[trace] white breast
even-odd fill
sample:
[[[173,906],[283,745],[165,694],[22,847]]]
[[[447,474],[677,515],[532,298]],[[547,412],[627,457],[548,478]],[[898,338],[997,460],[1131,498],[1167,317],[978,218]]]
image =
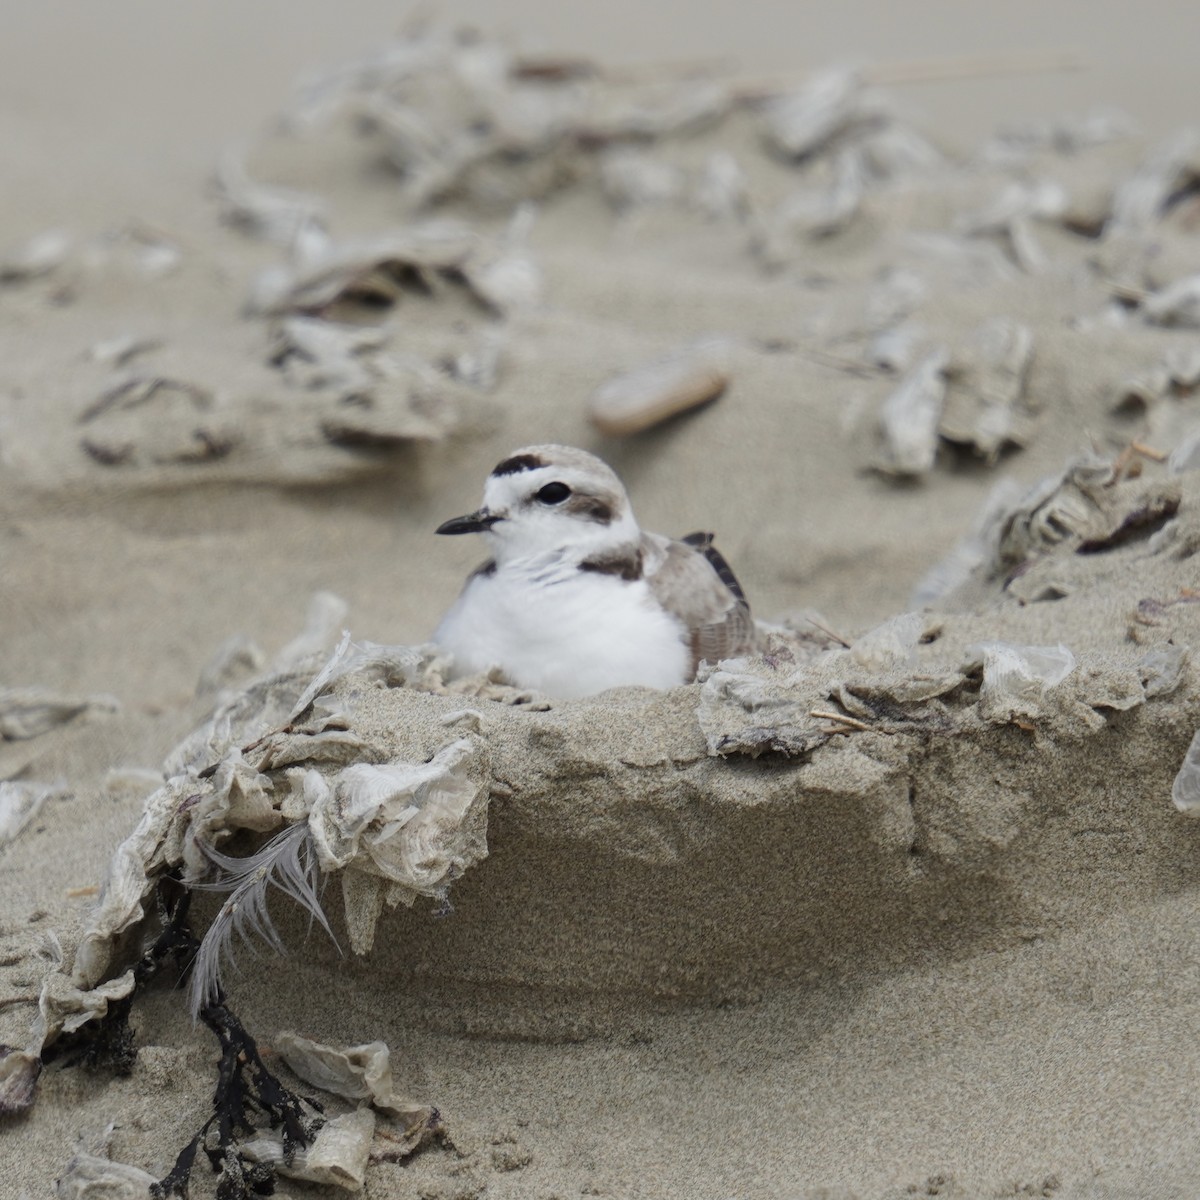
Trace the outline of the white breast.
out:
[[[579,698],[617,686],[640,685],[661,688],[683,684],[691,675],[691,654],[683,639],[683,625],[657,605],[644,581],[629,581],[572,567],[555,574],[532,577],[519,569],[503,569],[471,579],[436,631],[433,640],[454,657],[453,678],[499,667],[510,682],[558,698]]]

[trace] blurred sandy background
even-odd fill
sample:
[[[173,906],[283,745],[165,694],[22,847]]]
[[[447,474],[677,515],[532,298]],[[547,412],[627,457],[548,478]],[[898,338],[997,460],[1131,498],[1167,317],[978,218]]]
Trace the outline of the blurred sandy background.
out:
[[[231,137],[275,111],[299,77],[360,54],[396,28],[409,11],[405,6],[365,0],[346,5],[270,0],[173,5],[122,0],[98,6],[55,0],[34,5],[5,0],[0,45],[0,132],[4,147],[4,206],[11,227],[24,215],[33,226],[74,218],[81,192],[98,208],[145,210],[166,219],[199,196],[179,183],[204,176]],[[1153,135],[1187,121],[1196,101],[1194,54],[1200,39],[1200,10],[1182,1],[1135,4],[1021,0],[1003,5],[943,3],[730,3],[550,3],[514,0],[500,8],[488,3],[447,4],[430,10],[498,32],[512,31],[528,49],[590,54],[613,64],[716,60],[737,63],[748,72],[788,72],[841,62],[885,62],[1067,51],[1078,55],[1086,70],[908,85],[902,95],[929,114],[931,128],[969,144],[1004,122],[1114,105],[1124,108]]]
[[[1195,836],[1167,799],[1196,704],[1193,686],[1162,721],[1144,704],[1110,740],[1128,754],[1106,783],[1104,754],[1073,796],[1054,754],[1002,878],[949,872],[944,912],[928,897],[879,924],[892,899],[858,874],[847,898],[820,890],[837,854],[860,857],[828,818],[832,863],[810,861],[801,818],[758,821],[742,849],[750,865],[772,863],[775,911],[815,878],[813,909],[847,938],[809,936],[820,965],[728,1008],[615,1011],[581,1033],[542,1030],[538,996],[514,985],[510,1012],[488,990],[508,965],[485,933],[497,894],[524,904],[527,860],[569,897],[573,865],[560,849],[500,838],[484,870],[464,881],[445,971],[450,1015],[405,1012],[371,961],[344,965],[319,948],[267,968],[247,1001],[250,1022],[347,1020],[354,1035],[399,1038],[420,1088],[445,1107],[474,1157],[468,1174],[442,1150],[377,1184],[383,1197],[579,1196],[836,1198],[921,1195],[1191,1196],[1199,1163],[1189,1109],[1200,1067],[1195,1045]],[[4,858],[0,935],[23,947],[36,929],[77,932],[86,904],[67,889],[92,883],[141,808],[137,787],[100,787],[108,767],[152,768],[201,715],[195,678],[218,644],[240,631],[273,653],[299,631],[311,592],[331,588],[347,598],[356,637],[421,640],[478,551],[428,535],[440,520],[473,506],[484,470],[508,447],[548,435],[582,442],[584,384],[632,348],[710,328],[725,301],[742,331],[770,334],[822,315],[829,294],[769,279],[721,248],[686,279],[712,282],[672,310],[676,268],[703,260],[710,232],[691,228],[640,276],[639,310],[621,273],[636,256],[598,200],[546,211],[543,248],[556,308],[517,348],[507,427],[479,442],[431,449],[429,475],[390,473],[341,487],[130,487],[80,454],[75,419],[87,396],[38,388],[86,376],[84,347],[142,321],[201,367],[207,338],[220,337],[212,374],[264,357],[264,330],[237,315],[250,267],[275,254],[217,226],[209,180],[222,150],[265,129],[304,75],[370,52],[407,14],[382,2],[19,3],[0,2],[0,231],[6,244],[59,224],[87,238],[134,218],[181,237],[182,271],[154,282],[103,279],[79,304],[13,303],[0,401],[0,451],[16,446],[17,469],[0,478],[0,683],[117,694],[122,713],[4,748],[10,770],[28,751],[33,775],[70,784]],[[522,47],[632,65],[716,60],[772,78],[838,62],[959,63],[969,77],[892,87],[914,125],[965,152],[1001,125],[1113,106],[1133,115],[1147,141],[1098,152],[1109,182],[1129,172],[1157,137],[1196,118],[1200,6],[1185,4],[641,4],[514,3],[445,5],[443,15],[513,36]],[[713,522],[761,617],[810,603],[854,633],[907,606],[911,585],[961,537],[994,480],[987,467],[941,467],[919,488],[899,488],[863,472],[864,448],[837,423],[854,387],[833,370],[758,354],[720,405],[617,452],[646,525],[674,533]],[[1065,272],[1049,281],[1023,276],[930,305],[943,336],[958,336],[992,311],[1018,311],[1038,329],[1040,387],[1052,402],[1043,437],[1003,463],[1023,484],[1059,469],[1089,432],[1115,454],[1134,428],[1111,417],[1106,393],[1184,334],[1140,327],[1090,340],[1059,318],[1103,305],[1106,285]],[[146,1056],[133,1081],[47,1074],[39,1109],[0,1143],[21,1139],[21,1185],[40,1200],[77,1137],[120,1115],[118,1151],[159,1172],[209,1100],[211,1049],[161,994],[147,1004]],[[1122,559],[1082,562],[1073,598],[1009,613],[1012,636],[1120,655],[1137,581]],[[692,895],[666,875],[606,859],[598,821],[590,870],[611,880],[614,911],[596,917],[617,950],[646,880],[662,888],[661,956],[690,930]],[[545,967],[573,1012],[572,955],[591,961],[564,919],[546,933]],[[1073,54],[1081,69],[989,74],[981,59]],[[441,933],[423,911],[398,917],[393,936],[421,940],[436,963]],[[738,935],[716,882],[704,902],[734,967]],[[508,1174],[487,1165],[510,1136],[534,1148],[532,1169]],[[802,523],[771,507],[778,489],[761,451],[776,449]],[[1156,566],[1155,587],[1194,585],[1194,560]],[[1091,246],[1056,229],[1046,243],[1078,268]],[[478,965],[482,983],[455,1009],[455,981]],[[986,779],[970,794],[975,816],[990,802]],[[729,469],[715,478],[701,470],[717,449]],[[60,466],[84,486],[45,486]],[[45,444],[62,457],[33,463],[30,448]],[[356,181],[327,179],[341,203]],[[387,211],[373,195],[354,219]],[[764,518],[788,547],[758,537]]]

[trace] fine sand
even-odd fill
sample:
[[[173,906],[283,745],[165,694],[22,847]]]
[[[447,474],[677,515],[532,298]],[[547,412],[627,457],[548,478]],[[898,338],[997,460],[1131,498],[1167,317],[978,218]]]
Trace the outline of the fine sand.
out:
[[[675,97],[704,108],[676,67],[584,81],[602,99],[566,152],[495,155],[419,206],[383,158],[384,139],[338,114],[285,129],[291,74],[337,67],[385,23],[307,42],[290,25],[254,73],[233,24],[221,34],[243,81],[202,116],[180,104],[180,144],[149,165],[120,130],[105,144],[47,149],[64,118],[28,70],[11,121],[20,173],[0,222],[0,253],[53,226],[69,235],[33,267],[11,257],[0,295],[0,688],[47,690],[75,715],[0,690],[0,782],[53,785],[0,856],[0,1043],[24,1047],[57,937],[70,965],[115,848],[135,826],[173,748],[257,673],[331,651],[343,626],[360,642],[420,645],[481,553],[471,539],[435,539],[440,521],[475,508],[486,471],[517,445],[553,441],[591,448],[621,473],[643,526],[677,535],[714,528],[761,621],[789,626],[759,658],[665,695],[632,690],[532,711],[499,688],[466,698],[400,686],[337,684],[372,762],[423,762],[453,738],[439,722],[470,706],[475,776],[489,799],[488,855],[438,900],[382,911],[370,954],[353,954],[337,882],[324,893],[340,951],[273,899],[290,956],[244,953],[226,980],[231,1006],[265,1046],[284,1028],[336,1045],[385,1040],[402,1090],[439,1111],[447,1133],[401,1162],[372,1162],[365,1193],[377,1197],[896,1198],[910,1196],[1192,1197],[1200,1172],[1191,1103],[1199,1082],[1196,903],[1200,831],[1171,805],[1171,786],[1199,724],[1200,304],[1185,288],[1200,267],[1200,142],[1171,141],[1170,69],[1159,92],[1064,75],[973,93],[970,82],[920,84],[921,112],[882,67],[834,81],[798,163],[775,148],[747,70],[737,72],[738,102],[683,120],[661,116]],[[31,1110],[0,1123],[0,1197],[50,1196],[76,1150],[93,1146],[160,1179],[209,1111],[215,1048],[178,993],[156,985],[133,1008],[140,1053],[130,1076],[47,1067]],[[334,242],[394,232],[430,216],[469,224],[467,265],[387,294],[391,306],[321,310],[385,332],[385,346],[305,358],[263,298],[262,272],[289,261],[282,243],[226,221],[210,174],[226,147],[253,178],[320,198]],[[731,384],[714,403],[625,440],[597,434],[585,401],[609,376],[712,335],[723,337]],[[1072,668],[1060,683],[1002,681],[973,646],[1066,647]],[[468,128],[474,113],[460,88],[491,70],[481,54],[450,84],[435,72],[427,111]],[[1100,98],[1137,109],[1148,133],[1079,107]],[[538,48],[621,52],[587,33],[576,46],[553,30]],[[860,639],[893,616],[918,610],[905,636]],[[662,122],[650,139],[628,137],[630,105]],[[787,61],[759,44],[744,47],[774,80]],[[48,53],[49,28],[29,28],[30,53]],[[510,215],[528,197],[538,201],[527,230]],[[190,1195],[210,1196],[212,1175],[199,1165]],[[284,1180],[283,1195],[342,1195]],[[275,806],[291,784],[275,770]]]

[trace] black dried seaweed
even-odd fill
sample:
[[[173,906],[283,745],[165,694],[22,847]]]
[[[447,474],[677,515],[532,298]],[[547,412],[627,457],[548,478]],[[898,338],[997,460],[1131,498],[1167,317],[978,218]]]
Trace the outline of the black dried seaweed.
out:
[[[274,1164],[252,1162],[242,1156],[241,1141],[266,1127],[283,1132],[284,1162],[290,1164],[297,1153],[310,1145],[325,1121],[318,1101],[289,1091],[265,1066],[254,1040],[216,988],[197,1015],[219,1040],[220,1058],[211,1114],[178,1156],[170,1172],[150,1189],[156,1200],[174,1197],[185,1200],[197,1153],[202,1149],[218,1179],[216,1191],[217,1200],[249,1200],[251,1194],[268,1195],[274,1191],[276,1172]],[[59,1060],[65,1066],[106,1067],[128,1075],[137,1055],[129,1017],[133,1001],[169,961],[179,966],[179,983],[190,969],[202,945],[188,922],[191,894],[175,877],[164,878],[155,897],[162,930],[134,967],[135,986],[129,996],[110,1005],[105,1017],[62,1039],[43,1058]]]

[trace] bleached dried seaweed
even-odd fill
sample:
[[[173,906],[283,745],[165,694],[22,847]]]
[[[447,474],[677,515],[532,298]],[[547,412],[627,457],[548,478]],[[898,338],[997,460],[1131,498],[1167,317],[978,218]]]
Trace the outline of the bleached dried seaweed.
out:
[[[1193,430],[1182,438],[1172,450],[1167,461],[1168,470],[1175,475],[1181,475],[1189,471],[1200,469],[1200,423]]]
[[[41,1062],[37,1055],[0,1042],[0,1119],[25,1111],[32,1105],[41,1068]]]
[[[242,1144],[241,1151],[250,1162],[270,1164],[283,1176],[305,1182],[337,1187],[350,1191],[362,1191],[375,1125],[375,1117],[369,1108],[360,1108],[352,1112],[326,1121],[317,1132],[311,1144],[289,1153],[282,1131],[267,1131]]]
[[[876,106],[877,100],[867,101],[864,96],[864,86],[857,72],[846,69],[832,69],[817,73],[807,84],[793,92],[768,99],[763,106],[764,131],[770,145],[789,159],[802,159],[818,152]]]
[[[711,220],[742,220],[748,215],[750,208],[748,183],[745,173],[735,157],[726,151],[716,151],[707,158],[693,186],[692,201],[696,208]]]
[[[37,234],[26,241],[5,251],[0,257],[0,284],[23,282],[49,274],[58,268],[67,258],[72,248],[73,238],[66,231],[55,229]]]
[[[262,184],[251,179],[238,152],[230,151],[223,155],[217,170],[215,182],[223,221],[254,237],[285,246],[291,246],[304,228],[310,226],[323,227],[326,219],[326,203],[319,197],[287,188]]]
[[[599,386],[589,398],[587,410],[589,420],[601,432],[614,436],[626,436],[641,432],[672,417],[717,399],[729,384],[732,343],[728,338],[708,337],[614,377]]]
[[[212,700],[220,696],[237,683],[242,682],[265,667],[266,657],[261,648],[247,634],[235,634],[222,643],[211,656],[199,674],[195,692],[197,698]]]
[[[937,604],[966,583],[973,573],[995,559],[1001,532],[1015,506],[1020,503],[1025,493],[1013,479],[1002,479],[993,488],[980,508],[969,532],[945,558],[930,568],[914,589],[911,602],[916,608]]]
[[[287,952],[268,911],[268,892],[272,885],[308,912],[332,939],[333,934],[320,902],[318,868],[308,825],[301,823],[286,828],[255,854],[242,859],[228,856],[209,846],[201,846],[204,857],[222,873],[216,880],[193,880],[191,887],[230,892],[204,936],[193,967],[189,995],[193,1019],[221,993],[221,972],[226,962],[232,962],[235,937],[247,944],[258,937],[279,955]]]
[[[1034,154],[1044,152],[1070,156],[1098,146],[1132,137],[1137,131],[1136,123],[1126,112],[1111,108],[1098,108],[1081,114],[1026,122],[1001,129],[981,146],[976,157],[981,164],[1013,168],[1022,165]]]
[[[856,664],[875,673],[894,671],[910,665],[913,661],[915,648],[926,627],[927,620],[921,613],[904,613],[888,619],[880,625],[855,639],[850,648],[850,654]]]
[[[459,221],[438,220],[372,237],[310,247],[301,259],[268,269],[259,276],[252,289],[249,304],[250,311],[264,315],[307,314],[321,315],[340,302],[392,305],[407,291],[429,294],[439,282],[454,276],[461,277],[471,256],[480,253],[481,237]]]
[[[644,207],[670,204],[678,201],[685,195],[686,175],[680,168],[653,155],[642,149],[620,146],[603,153],[599,161],[599,173],[601,188],[605,197],[617,212],[627,212]]]
[[[1200,179],[1200,137],[1193,130],[1185,130],[1170,137],[1153,150],[1135,172],[1116,189],[1111,204],[1111,214],[1105,230],[1106,235],[1144,231],[1162,217],[1170,201],[1189,187],[1194,187]]]
[[[482,747],[477,738],[467,737],[450,742],[427,763],[356,764],[345,768],[329,781],[312,769],[303,774],[302,789],[319,861],[325,871],[349,869],[349,875],[368,873],[387,883],[377,890],[391,902],[411,904],[419,895],[434,896],[486,854],[487,792],[477,779]],[[373,917],[352,931],[355,948],[360,953],[370,948],[374,925]]]
[[[160,347],[163,343],[158,339],[151,337],[141,337],[131,334],[123,334],[95,342],[88,348],[87,355],[90,360],[103,365],[122,366],[138,355],[149,352]]]
[[[1177,809],[1190,815],[1200,811],[1200,730],[1192,739],[1172,786],[1172,800]]]
[[[318,1088],[352,1101],[364,1101],[378,1111],[403,1123],[406,1128],[416,1125],[427,1126],[434,1115],[434,1109],[397,1093],[392,1077],[390,1051],[386,1043],[380,1041],[342,1048],[323,1044],[290,1031],[280,1031],[273,1040],[273,1047],[298,1077]]]
[[[1068,197],[1061,185],[1047,180],[1015,180],[1009,182],[994,199],[982,208],[963,216],[959,222],[959,229],[968,236],[993,238],[1017,267],[1028,273],[1036,273],[1045,268],[1047,260],[1033,233],[1033,221],[1060,220],[1067,209]]]
[[[362,356],[386,346],[390,331],[384,327],[342,324],[318,318],[291,315],[279,323],[269,361],[282,369],[294,385],[308,389],[324,388],[353,389],[368,385],[374,377]]]
[[[1145,320],[1151,324],[1169,327],[1200,328],[1200,274],[1192,274],[1179,279],[1162,289],[1147,296],[1140,309]]]
[[[847,227],[859,213],[865,198],[868,178],[866,163],[860,148],[847,145],[831,155],[827,183],[823,186],[806,186],[790,194],[756,231],[753,247],[768,267],[782,265],[793,257],[796,238],[820,239],[833,236]]]
[[[485,392],[492,392],[499,383],[504,361],[507,339],[503,329],[484,328],[474,341],[446,358],[441,363],[453,378],[469,386]]]
[[[963,671],[982,671],[979,701],[980,714],[987,720],[1005,723],[1020,717],[1035,718],[1042,716],[1042,703],[1045,692],[1061,684],[1075,668],[1075,656],[1066,646],[1022,646],[997,641],[980,643],[968,649]]]
[[[914,261],[920,262],[925,270],[939,266],[953,284],[966,287],[980,287],[1017,278],[1017,273],[1002,249],[991,241],[938,232],[903,233],[902,243]]]
[[[1006,317],[993,317],[978,327],[964,344],[954,349],[945,369],[947,384],[945,403],[937,428],[942,439],[972,446],[989,461],[994,461],[1004,446],[1028,444],[1039,409],[1026,390],[1027,375],[1033,359],[1034,334],[1026,325]]]
[[[1151,410],[1162,401],[1190,396],[1200,384],[1200,346],[1171,347],[1160,362],[1124,381],[1117,391],[1113,412],[1126,413],[1139,406]]]
[[[767,754],[797,757],[806,755],[829,740],[832,735],[828,722],[811,715],[813,697],[807,691],[790,686],[791,680],[771,678],[746,660],[728,660],[709,674],[702,687],[696,715],[710,755],[724,757],[745,755],[754,758]]]
[[[874,466],[884,474],[900,476],[920,476],[929,472],[934,465],[938,443],[937,432],[942,415],[946,392],[945,370],[950,358],[944,349],[937,349],[921,360],[886,398],[880,410],[880,428],[883,443],[882,456]]]
[[[1048,477],[1033,487],[1004,518],[997,541],[996,568],[1000,570],[1017,565],[1066,540],[1083,553],[1101,552],[1153,529],[1178,509],[1180,494],[1178,481],[1166,479],[1118,484],[1112,462],[1098,456],[1086,456],[1072,462],[1062,474]]]
[[[1187,646],[1167,643],[1148,651],[1139,661],[1138,667],[1144,690],[1144,695],[1148,699],[1171,695],[1181,684],[1190,659],[1190,651]]]
[[[43,783],[25,780],[0,781],[0,849],[14,841],[38,815],[47,799],[68,794],[64,785]]]
[[[592,99],[594,106],[586,118],[589,136],[604,141],[627,140],[644,141],[697,132],[717,124],[733,109],[736,98],[732,89],[723,81],[709,79],[680,82],[653,82],[634,89],[631,96],[612,91],[606,95],[593,89]]]
[[[112,695],[73,696],[42,688],[0,688],[0,737],[13,740],[34,738],[83,716],[95,713],[113,714],[120,710],[119,702]]]
[[[138,1167],[110,1160],[108,1157],[82,1151],[72,1156],[55,1185],[55,1200],[144,1200],[152,1194],[150,1189],[157,1181],[153,1175]]]
[[[536,307],[543,299],[543,276],[528,249],[528,242],[538,212],[530,202],[518,206],[502,236],[488,248],[469,257],[462,265],[463,276],[477,299],[498,314],[507,316]]]
[[[155,463],[196,463],[221,459],[232,451],[243,435],[228,415],[218,412],[214,393],[201,385],[160,375],[133,373],[108,388],[80,414],[79,423],[92,425],[81,444],[86,452],[99,463],[109,466]],[[153,421],[145,418],[148,406],[155,412]]]

